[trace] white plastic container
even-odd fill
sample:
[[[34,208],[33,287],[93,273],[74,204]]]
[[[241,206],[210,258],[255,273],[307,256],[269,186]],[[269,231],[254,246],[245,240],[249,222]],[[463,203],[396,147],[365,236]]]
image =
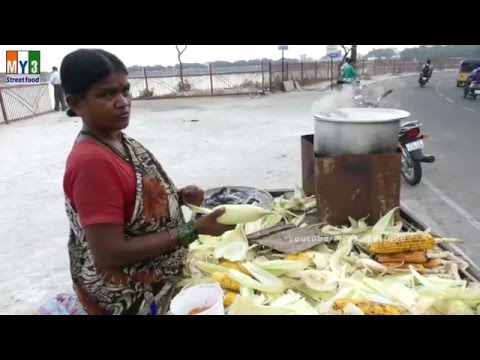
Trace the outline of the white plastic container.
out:
[[[223,304],[224,294],[222,288],[216,283],[213,284],[202,284],[185,287],[172,299],[170,306],[170,310],[173,315],[189,315],[194,310],[205,308],[206,309],[194,315],[225,315],[224,305]]]

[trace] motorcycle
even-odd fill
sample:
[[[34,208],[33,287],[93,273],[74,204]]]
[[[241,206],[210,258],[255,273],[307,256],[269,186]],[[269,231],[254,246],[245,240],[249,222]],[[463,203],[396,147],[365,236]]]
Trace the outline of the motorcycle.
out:
[[[468,87],[465,87],[464,92],[464,96],[465,98],[469,98],[476,99],[477,96],[480,95],[480,82],[474,81],[472,81]]]
[[[410,121],[401,125],[401,126],[398,138],[398,151],[402,153],[401,166],[401,173],[407,183],[413,186],[418,184],[422,178],[422,168],[421,163],[431,163],[435,162],[435,157],[430,155],[423,155],[424,144],[423,140],[430,138],[425,134],[421,134],[420,126],[423,125],[418,121]],[[367,103],[366,107],[378,107],[379,102],[394,91],[389,90],[379,97],[375,103]]]
[[[421,180],[422,176],[422,168],[421,163],[431,163],[435,162],[435,157],[430,155],[424,155],[423,152],[424,144],[423,140],[430,138],[425,134],[421,134],[420,126],[423,125],[418,121],[410,121],[401,125],[398,143],[398,148],[402,153],[402,166],[401,171],[402,175],[409,184],[413,186],[418,184]]]
[[[424,87],[424,86],[428,81],[428,77],[426,76],[422,73],[420,73],[420,76],[418,82],[420,85],[420,87]]]

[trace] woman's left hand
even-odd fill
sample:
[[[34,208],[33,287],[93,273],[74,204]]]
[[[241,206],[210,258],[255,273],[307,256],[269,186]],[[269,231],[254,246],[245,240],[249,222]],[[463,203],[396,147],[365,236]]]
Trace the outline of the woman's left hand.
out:
[[[194,185],[190,185],[185,187],[180,190],[180,199],[183,204],[191,204],[197,206],[201,206],[203,202],[204,198],[204,191],[196,186]]]

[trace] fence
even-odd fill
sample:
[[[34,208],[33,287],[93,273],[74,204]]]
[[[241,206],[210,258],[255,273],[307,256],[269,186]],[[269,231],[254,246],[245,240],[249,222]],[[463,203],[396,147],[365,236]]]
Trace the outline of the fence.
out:
[[[43,114],[52,111],[52,106],[48,83],[38,83],[40,84],[22,85],[17,85],[0,87],[0,123],[7,123],[11,120],[23,119]]]
[[[150,71],[145,68],[141,71],[129,74],[132,99],[174,98],[178,97],[231,95],[263,93],[267,91],[273,92],[282,89],[282,79],[296,81],[300,84],[307,84],[329,80],[332,75],[335,80],[338,76],[340,62],[333,62],[314,62],[285,63],[282,78],[282,64],[277,62],[237,67],[213,67],[210,63],[208,67],[184,69],[181,77],[177,68],[159,72]],[[33,85],[0,86],[0,123],[39,115],[53,110],[48,83],[42,83]],[[420,71],[423,62],[417,61],[385,60],[359,60],[357,64],[357,71],[362,76],[369,76]],[[455,59],[432,61],[434,69],[440,70],[450,68],[458,68],[459,60]]]

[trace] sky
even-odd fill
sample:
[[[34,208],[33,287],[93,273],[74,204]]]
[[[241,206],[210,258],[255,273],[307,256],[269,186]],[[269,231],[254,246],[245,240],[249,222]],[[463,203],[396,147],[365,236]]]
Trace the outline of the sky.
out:
[[[0,72],[6,72],[6,50],[41,50],[41,72],[47,72],[51,71],[52,66],[60,66],[61,61],[66,54],[79,48],[102,48],[117,55],[127,66],[139,65],[143,66],[154,65],[161,65],[166,66],[178,64],[176,45],[7,45],[0,45]],[[189,45],[182,56],[182,62],[191,63],[203,63],[221,60],[232,62],[240,60],[249,60],[263,58],[270,58],[275,60],[281,58],[281,52],[276,45]],[[289,45],[289,49],[285,53],[285,57],[299,59],[302,54],[317,59],[326,55],[326,45]],[[360,54],[365,54],[374,48],[387,48],[394,47],[401,50],[407,47],[415,47],[419,45],[358,45],[357,49]]]

